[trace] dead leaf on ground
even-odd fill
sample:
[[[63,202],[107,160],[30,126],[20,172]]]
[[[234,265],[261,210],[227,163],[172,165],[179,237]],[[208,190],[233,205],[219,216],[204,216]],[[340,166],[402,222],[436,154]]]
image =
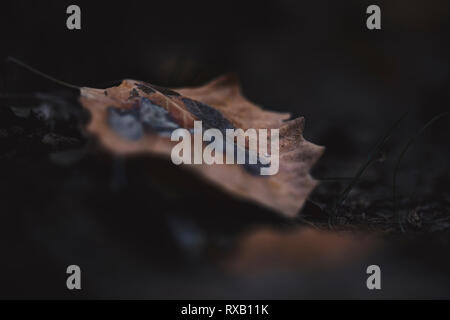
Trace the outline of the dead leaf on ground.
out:
[[[262,271],[325,267],[329,268],[340,263],[345,263],[351,260],[360,258],[376,246],[377,242],[373,237],[352,234],[323,231],[311,228],[300,228],[288,231],[276,231],[272,229],[263,229],[250,232],[239,241],[235,254],[228,258],[223,264],[228,270],[234,273],[253,273]]]
[[[111,152],[122,155],[131,155],[141,153],[165,157],[169,162],[172,148],[176,143],[170,141],[170,133],[177,128],[191,129],[195,120],[202,120],[204,128],[215,128],[222,130],[229,128],[280,129],[280,146],[279,151],[280,159],[279,172],[272,176],[260,176],[255,173],[254,165],[206,165],[183,165],[230,194],[243,199],[250,200],[289,217],[294,217],[298,212],[311,191],[317,183],[309,174],[309,170],[323,152],[322,148],[303,139],[304,118],[299,118],[286,121],[291,114],[266,111],[255,105],[241,95],[239,83],[233,75],[226,75],[198,88],[167,89],[136,80],[123,80],[120,86],[105,89],[81,88],[81,103],[90,113],[92,117],[87,129],[90,134],[98,137],[102,145]]]

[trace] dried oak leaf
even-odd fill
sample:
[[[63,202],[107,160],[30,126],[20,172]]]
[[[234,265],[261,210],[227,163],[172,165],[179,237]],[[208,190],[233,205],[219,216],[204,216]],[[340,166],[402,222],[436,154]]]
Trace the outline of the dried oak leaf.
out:
[[[234,75],[225,75],[197,88],[166,89],[137,80],[123,80],[119,86],[105,89],[81,88],[81,104],[91,113],[91,120],[87,128],[89,133],[98,137],[102,145],[113,153],[124,155],[143,153],[170,158],[171,151],[176,142],[170,141],[170,133],[177,128],[192,129],[195,120],[201,120],[204,128],[218,128],[222,133],[226,129],[234,128],[249,129],[266,129],[279,128],[279,172],[272,176],[261,176],[256,173],[262,165],[216,164],[212,165],[202,164],[183,165],[234,196],[253,201],[291,218],[296,215],[307,197],[317,183],[309,174],[309,170],[323,152],[323,148],[304,140],[302,134],[304,126],[304,118],[286,121],[291,114],[266,111],[255,105],[241,95],[239,83]]]

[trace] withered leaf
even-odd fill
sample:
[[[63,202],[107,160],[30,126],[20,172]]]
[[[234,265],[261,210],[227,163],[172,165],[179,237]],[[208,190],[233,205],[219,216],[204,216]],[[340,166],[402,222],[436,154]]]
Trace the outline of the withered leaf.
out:
[[[250,102],[241,95],[239,83],[233,75],[227,75],[216,79],[203,86],[196,88],[167,89],[136,80],[123,80],[119,86],[105,89],[81,88],[81,103],[90,113],[92,118],[87,128],[88,132],[98,137],[102,145],[111,152],[122,155],[129,155],[141,153],[165,157],[170,161],[171,150],[175,143],[170,141],[170,133],[177,128],[193,129],[195,120],[201,120],[205,129],[216,128],[222,132],[228,129],[239,128],[245,130],[250,129],[279,129],[279,172],[272,176],[259,176],[254,173],[262,165],[216,164],[212,165],[202,164],[182,165],[234,196],[253,201],[291,218],[295,216],[316,184],[310,175],[309,170],[323,152],[322,148],[303,139],[304,118],[289,120],[290,114],[266,111]]]

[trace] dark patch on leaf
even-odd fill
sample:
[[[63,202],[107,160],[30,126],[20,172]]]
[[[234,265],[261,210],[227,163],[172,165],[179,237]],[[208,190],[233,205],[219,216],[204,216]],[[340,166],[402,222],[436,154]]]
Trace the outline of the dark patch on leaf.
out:
[[[217,110],[206,104],[187,98],[182,98],[182,100],[189,112],[190,112],[200,120],[202,121],[203,128],[206,129],[215,128],[220,130],[225,138],[226,134],[226,129],[235,129],[231,122],[223,116],[221,112]],[[257,157],[258,162],[255,164],[249,164],[249,152],[246,148],[245,153],[245,163],[243,166],[247,172],[251,174],[256,176],[260,176],[260,169],[263,167],[267,167],[270,165],[264,165],[259,162],[259,156]],[[236,164],[237,160],[238,147],[236,143],[234,143],[234,158]]]
[[[159,92],[166,96],[173,97],[177,97],[181,95],[177,92],[168,88],[152,85],[145,83],[135,83],[136,86],[142,91],[148,94],[153,94],[151,93]]]
[[[135,84],[137,87],[139,89],[145,93],[148,94],[156,93],[154,92],[156,91],[149,86],[139,83],[135,83]]]
[[[139,111],[140,119],[145,129],[149,129],[157,132],[164,135],[169,134],[175,129],[179,128],[178,124],[176,123],[167,110],[155,104],[147,98],[142,98],[139,102]]]
[[[113,107],[108,107],[108,122],[111,128],[120,136],[127,139],[134,141],[139,139],[144,135],[143,127],[139,119],[139,113],[137,109],[120,109]]]
[[[184,97],[182,99],[188,111],[199,119],[203,121],[203,126],[208,129],[213,128],[219,129],[225,135],[225,129],[234,129],[234,127],[230,121],[223,116],[221,112],[217,110],[206,104]]]
[[[140,96],[138,91],[134,88],[133,88],[130,93],[129,97],[128,98],[129,100]]]
[[[271,165],[269,164],[261,164],[259,161],[259,155],[258,158],[258,162],[255,164],[249,164],[249,154],[248,150],[245,150],[245,164],[243,164],[244,169],[249,173],[256,176],[261,177],[265,177],[261,175],[261,168],[269,167]],[[236,150],[237,148],[235,145],[235,153],[236,155]],[[235,161],[237,161],[236,158]]]
[[[130,140],[139,140],[146,132],[155,133],[160,135],[167,136],[171,134],[171,132],[179,127],[167,110],[155,104],[150,100],[146,98],[141,98],[131,109],[119,109],[112,107],[108,108],[108,122],[111,128],[119,135]]]
[[[153,88],[159,92],[167,96],[172,96],[177,97],[181,95],[177,92],[171,89],[154,85],[152,85],[152,89]]]

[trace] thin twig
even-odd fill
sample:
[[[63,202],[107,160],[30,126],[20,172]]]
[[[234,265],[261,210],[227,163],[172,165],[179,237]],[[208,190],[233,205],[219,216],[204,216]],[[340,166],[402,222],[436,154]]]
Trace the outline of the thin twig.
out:
[[[36,69],[19,60],[16,58],[12,57],[8,57],[7,59],[6,57],[6,62],[12,62],[26,69],[31,72],[36,74],[49,80],[72,89],[77,89],[78,91],[81,87],[71,84],[55,78]]]
[[[401,161],[409,148],[415,141],[426,129],[432,125],[437,121],[446,116],[450,115],[450,112],[444,112],[434,117],[423,126],[416,135],[412,136],[406,144],[400,153],[395,166],[393,176],[393,212],[395,217],[397,214],[397,208],[396,181],[397,173],[399,169]],[[403,224],[401,215],[398,215],[398,220],[401,231],[404,232]]]
[[[367,159],[359,168],[357,172],[348,185],[341,194],[338,200],[335,205],[335,208],[339,204],[343,203],[348,195],[360,178],[367,168],[375,161],[375,157],[381,150],[389,140],[392,136],[393,132],[406,116],[408,115],[409,111],[407,111],[392,125],[386,133],[379,141],[369,154]]]

